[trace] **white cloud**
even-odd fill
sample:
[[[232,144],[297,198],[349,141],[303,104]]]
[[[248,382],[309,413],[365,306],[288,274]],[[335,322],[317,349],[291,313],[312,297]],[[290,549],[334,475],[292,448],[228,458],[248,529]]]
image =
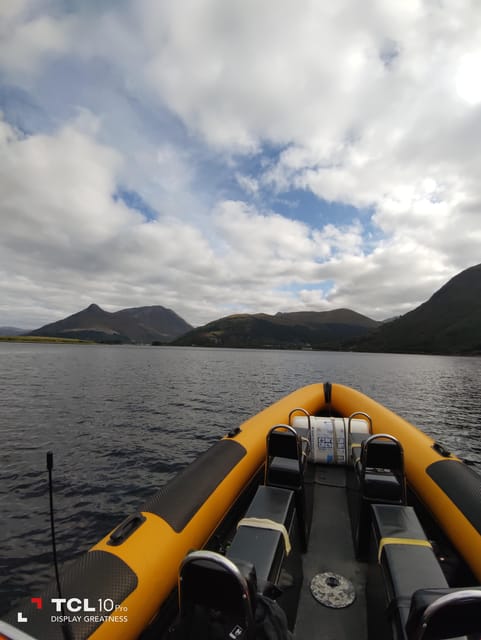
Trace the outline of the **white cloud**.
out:
[[[45,322],[53,309],[73,311],[91,300],[114,307],[157,302],[172,307],[193,323],[211,319],[234,305],[252,311],[344,305],[377,317],[403,312],[424,300],[453,273],[479,261],[481,178],[478,57],[481,38],[481,15],[475,0],[354,3],[350,0],[322,4],[313,0],[232,0],[184,0],[175,3],[141,0],[112,4],[79,3],[66,15],[62,1],[23,1],[1,4],[0,64],[7,82],[20,88],[51,117],[43,131],[31,130],[25,109],[25,136],[0,120],[1,256],[3,310],[17,308],[28,317],[36,307]],[[151,209],[150,220],[114,196],[122,188],[137,193]],[[280,214],[300,193],[319,197],[319,206],[291,207],[289,217]],[[325,201],[359,208],[358,213],[324,206]],[[246,202],[234,201],[242,188]]]
[[[474,53],[466,53],[460,60],[456,75],[456,89],[459,96],[471,105],[475,105],[481,102],[481,51]]]
[[[2,273],[3,309],[14,309],[28,318],[30,324],[41,324],[54,309],[72,312],[94,300],[106,305],[125,306],[157,302],[172,306],[180,313],[199,314],[200,299],[211,313],[225,302],[225,287],[229,287],[232,294],[245,301],[240,289],[250,280],[261,283],[260,288],[267,291],[271,285],[268,274],[261,273],[261,263],[256,263],[257,251],[264,253],[264,261],[271,274],[284,273],[297,251],[306,229],[298,223],[274,215],[272,221],[253,212],[243,213],[242,205],[234,212],[230,203],[226,203],[215,227],[222,244],[228,248],[225,255],[216,255],[208,238],[198,228],[170,218],[147,221],[142,215],[115,198],[122,160],[117,152],[101,144],[72,124],[51,135],[24,136],[2,121],[0,127],[0,190],[5,194],[0,209],[2,229],[0,269]],[[248,236],[258,232],[261,218],[269,223],[261,241],[255,248],[249,246]],[[32,314],[32,299],[36,301],[36,312]]]
[[[302,308],[302,301],[282,291],[290,283],[308,283],[317,281],[319,264],[342,247],[348,251],[358,252],[361,230],[358,224],[343,230],[329,225],[314,231],[306,225],[271,212],[262,212],[242,202],[225,201],[219,204],[207,232],[186,223],[167,217],[147,221],[141,214],[115,198],[123,161],[117,152],[99,143],[74,122],[52,135],[24,136],[3,122],[1,126],[0,187],[5,196],[0,207],[2,225],[0,269],[3,275],[3,305],[30,317],[29,324],[40,324],[55,309],[72,312],[94,300],[109,306],[125,306],[157,302],[171,306],[195,322],[211,318],[233,303],[254,312],[258,310],[275,311],[281,306]],[[32,298],[37,302],[36,314],[32,315]]]
[[[243,175],[237,172],[235,176],[240,187],[248,194],[255,196],[259,193],[260,186],[259,185],[259,181],[251,176]]]
[[[113,202],[111,196],[115,191],[115,173],[119,166],[121,159],[116,152],[97,144],[74,128],[66,126],[56,136],[40,135],[28,137],[17,135],[3,122],[4,135],[1,166],[2,198],[2,217],[9,222],[4,230],[4,241],[29,241],[36,246],[41,242],[55,249],[74,250],[79,246],[95,247],[131,221],[132,214],[125,206]]]
[[[48,56],[59,55],[69,50],[72,22],[69,18],[58,19],[52,16],[37,14],[33,2],[19,1],[2,3],[0,11],[0,68],[3,67],[9,74],[20,73],[34,73]]]
[[[144,285],[153,293],[152,283],[156,283],[161,296],[163,280],[173,287],[180,274],[193,280],[192,272],[201,273],[208,260],[208,246],[198,231],[180,223],[147,223],[142,215],[115,198],[122,159],[116,151],[98,143],[73,125],[65,127],[54,135],[24,136],[0,121],[0,189],[4,195],[0,208],[0,218],[2,226],[0,267],[4,275],[3,282],[16,283],[15,287],[10,286],[3,306],[20,309],[27,290],[35,297],[42,291],[44,299],[38,310],[38,317],[45,317],[48,308],[58,301],[57,291],[63,291],[64,300],[59,308],[74,310],[82,303],[93,299],[109,304],[113,280],[141,290]]]

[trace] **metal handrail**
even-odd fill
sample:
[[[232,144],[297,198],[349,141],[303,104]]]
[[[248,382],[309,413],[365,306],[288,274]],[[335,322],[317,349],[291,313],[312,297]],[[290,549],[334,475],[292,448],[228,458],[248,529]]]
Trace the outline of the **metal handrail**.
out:
[[[350,440],[351,434],[351,423],[355,416],[362,416],[367,419],[367,420],[369,424],[369,430],[372,435],[372,419],[367,413],[360,411],[355,411],[355,412],[351,414],[348,418],[348,437]]]
[[[307,443],[307,447],[306,452],[303,452],[304,458],[308,456],[312,448],[312,436],[311,419],[311,415],[308,411],[301,407],[298,407],[293,409],[289,412],[288,419],[289,426],[291,426],[291,418],[293,414],[297,412],[301,412],[307,417],[308,427],[308,437],[301,437],[301,440]]]
[[[478,601],[481,608],[481,591],[472,589],[465,589],[441,596],[427,606],[421,618],[420,623],[412,639],[413,640],[423,640],[426,631],[433,617],[446,606],[457,603],[467,602],[471,600]]]
[[[352,421],[355,416],[362,416],[367,419],[368,424],[369,428],[369,433],[372,434],[372,420],[370,416],[366,413],[361,411],[354,411],[348,418],[347,438],[345,435],[345,439],[346,461],[348,461],[352,445]]]

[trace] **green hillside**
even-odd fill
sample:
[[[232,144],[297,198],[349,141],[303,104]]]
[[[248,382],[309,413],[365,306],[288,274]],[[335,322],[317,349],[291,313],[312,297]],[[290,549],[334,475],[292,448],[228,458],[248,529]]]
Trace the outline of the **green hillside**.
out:
[[[452,354],[474,354],[481,353],[481,264],[467,269],[454,277],[440,289],[427,301],[409,313],[393,321],[380,326],[373,334],[351,344],[352,349],[367,351],[427,353]]]
[[[193,330],[176,340],[173,344],[183,345],[233,347],[278,348],[308,348],[339,349],[344,341],[353,339],[366,334],[380,323],[345,308],[326,312],[309,312],[279,313],[273,316],[266,314],[237,314],[221,318]]]
[[[31,332],[29,335],[53,337],[74,338],[98,342],[115,343],[148,343],[156,341],[167,343],[191,329],[191,326],[173,311],[159,305],[153,306],[125,309],[112,313],[105,311],[94,303],[85,309],[59,321],[44,326]]]

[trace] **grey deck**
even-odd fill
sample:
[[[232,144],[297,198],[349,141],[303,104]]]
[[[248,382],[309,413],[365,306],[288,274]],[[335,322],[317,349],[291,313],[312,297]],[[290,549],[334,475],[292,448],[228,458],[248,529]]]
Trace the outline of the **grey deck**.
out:
[[[345,468],[333,467],[322,466],[315,469],[313,520],[308,551],[303,560],[304,581],[299,606],[294,635],[296,640],[341,640],[348,639],[367,640],[367,626],[365,592],[366,575],[367,569],[365,563],[359,563],[355,558],[345,487]],[[352,582],[356,591],[356,599],[352,605],[343,609],[334,609],[326,607],[316,601],[309,590],[310,581],[316,573],[330,571],[340,574]]]

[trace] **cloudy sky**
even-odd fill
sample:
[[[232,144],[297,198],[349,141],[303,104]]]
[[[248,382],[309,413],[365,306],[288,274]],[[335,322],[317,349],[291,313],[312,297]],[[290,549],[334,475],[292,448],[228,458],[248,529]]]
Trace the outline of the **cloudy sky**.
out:
[[[481,261],[481,13],[478,0],[335,0],[103,0],[14,0],[0,2],[0,324],[32,328],[75,312],[94,302],[108,310],[154,304],[170,307],[195,326],[230,313],[351,308],[380,320],[415,308],[458,271]]]

